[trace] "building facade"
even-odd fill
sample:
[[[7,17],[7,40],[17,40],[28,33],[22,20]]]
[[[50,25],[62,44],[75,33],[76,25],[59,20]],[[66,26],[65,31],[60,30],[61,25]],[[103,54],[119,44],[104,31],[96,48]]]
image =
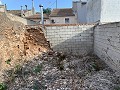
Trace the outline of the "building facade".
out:
[[[72,9],[73,8],[64,8],[62,9],[53,9],[50,15],[49,14],[50,24],[76,24],[77,23],[77,19]]]
[[[87,22],[90,23],[97,22],[104,23],[115,22],[119,22],[120,20],[120,11],[119,13],[120,9],[119,6],[120,8],[120,0],[89,0],[87,4]]]
[[[37,24],[41,24],[41,15],[39,14],[36,14],[32,15],[28,17],[25,18],[31,20],[33,21],[37,23]],[[44,24],[50,24],[49,15],[47,14],[43,14],[44,20]]]
[[[75,15],[76,15],[77,19],[77,23],[87,23],[87,17],[86,19],[87,11],[86,7],[87,9],[86,4],[88,2],[84,1],[84,2],[80,0],[78,1],[73,1],[72,4],[73,4],[72,7],[73,10]]]

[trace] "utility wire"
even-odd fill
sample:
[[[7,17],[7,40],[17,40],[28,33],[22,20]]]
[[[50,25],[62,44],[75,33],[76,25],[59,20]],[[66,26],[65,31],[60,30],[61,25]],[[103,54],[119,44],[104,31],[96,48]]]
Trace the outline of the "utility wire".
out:
[[[48,8],[52,8],[50,7],[52,6],[56,3],[56,0],[55,1],[55,2],[54,2],[49,6],[48,7]]]

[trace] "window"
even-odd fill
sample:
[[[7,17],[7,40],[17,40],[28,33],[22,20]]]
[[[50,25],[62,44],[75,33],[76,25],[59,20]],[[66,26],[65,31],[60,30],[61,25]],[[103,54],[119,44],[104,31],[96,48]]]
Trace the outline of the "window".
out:
[[[69,23],[69,18],[65,18],[65,23]]]
[[[55,23],[55,22],[52,18],[51,23]]]

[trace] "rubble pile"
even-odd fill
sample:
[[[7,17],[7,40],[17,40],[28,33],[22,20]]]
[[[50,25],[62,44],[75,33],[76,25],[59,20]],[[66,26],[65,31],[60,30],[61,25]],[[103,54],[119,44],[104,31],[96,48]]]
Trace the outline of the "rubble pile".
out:
[[[88,55],[83,57],[81,56],[77,57],[79,56],[65,55],[64,53],[60,53],[51,51],[47,53],[44,53],[41,55],[36,56],[35,58],[29,61],[28,61],[21,66],[22,65],[18,65],[14,68],[5,72],[7,73],[4,75],[5,81],[4,83],[7,85],[8,90],[119,90],[120,88],[120,76],[118,75],[113,71],[102,61],[96,56],[94,55]]]
[[[15,66],[17,64],[24,63],[25,60],[29,60],[34,57],[34,56],[46,51],[49,50],[49,44],[48,44],[46,39],[45,38],[43,32],[42,34],[42,30],[39,26],[39,28],[35,30],[34,28],[30,28],[30,30],[25,28],[25,25],[19,22],[10,20],[5,13],[0,12],[0,82],[3,81],[2,76],[2,72],[5,70]],[[35,35],[37,32],[37,37],[35,37]],[[37,42],[38,40],[39,39],[40,42]]]

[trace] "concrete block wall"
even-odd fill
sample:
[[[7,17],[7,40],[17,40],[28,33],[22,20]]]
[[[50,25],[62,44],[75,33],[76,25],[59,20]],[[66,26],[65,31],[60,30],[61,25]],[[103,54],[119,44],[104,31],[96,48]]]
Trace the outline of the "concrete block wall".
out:
[[[100,25],[95,28],[94,33],[94,53],[107,63],[111,68],[115,70],[120,71],[120,23],[112,23],[110,24]]]
[[[46,25],[46,37],[49,42],[50,40],[50,44],[53,49],[53,50],[58,51],[66,52],[67,53],[71,53],[75,55],[85,55],[93,51],[93,29],[94,25],[93,24],[89,25],[76,25],[72,24],[72,25]]]

